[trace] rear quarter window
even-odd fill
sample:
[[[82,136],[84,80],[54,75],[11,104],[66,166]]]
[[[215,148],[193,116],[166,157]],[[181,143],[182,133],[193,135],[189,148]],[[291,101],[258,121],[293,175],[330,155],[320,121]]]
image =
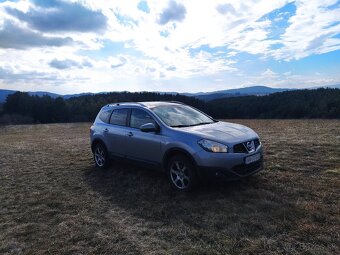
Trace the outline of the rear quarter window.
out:
[[[126,126],[128,111],[128,109],[124,108],[122,109],[117,109],[113,110],[113,112],[110,119],[110,124],[114,125],[125,126]]]
[[[112,112],[112,110],[105,110],[101,112],[99,116],[99,119],[104,122],[107,123],[109,123],[110,116]]]

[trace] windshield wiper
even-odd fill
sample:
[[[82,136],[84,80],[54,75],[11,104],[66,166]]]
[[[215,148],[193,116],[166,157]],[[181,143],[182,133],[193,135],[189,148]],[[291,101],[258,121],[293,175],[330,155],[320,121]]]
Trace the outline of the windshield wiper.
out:
[[[178,128],[183,127],[188,127],[193,125],[173,125],[170,127],[176,127],[174,128],[180,127]]]
[[[202,125],[215,123],[213,122],[204,122],[200,123],[187,125],[174,125],[170,127],[180,127],[178,128],[183,127],[188,127]]]
[[[193,126],[203,125],[215,123],[213,122],[204,122],[200,123],[192,125]]]

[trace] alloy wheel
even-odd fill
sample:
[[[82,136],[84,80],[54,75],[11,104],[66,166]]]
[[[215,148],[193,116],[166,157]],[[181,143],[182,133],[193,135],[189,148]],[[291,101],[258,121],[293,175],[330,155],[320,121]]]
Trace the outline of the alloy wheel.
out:
[[[189,186],[190,182],[190,178],[189,176],[188,167],[183,162],[177,161],[175,161],[171,164],[170,169],[170,176],[171,180],[175,186],[179,189],[185,189]]]
[[[103,167],[105,164],[106,159],[105,158],[105,153],[104,149],[100,146],[97,146],[95,150],[94,157],[95,155],[95,160],[96,164],[100,167]]]

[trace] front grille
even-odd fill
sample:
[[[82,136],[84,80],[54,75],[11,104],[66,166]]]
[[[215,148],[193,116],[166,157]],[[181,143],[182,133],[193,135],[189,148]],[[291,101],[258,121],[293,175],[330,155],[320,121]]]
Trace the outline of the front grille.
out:
[[[262,163],[262,159],[258,161],[250,164],[249,165],[241,164],[243,165],[238,165],[232,168],[233,169],[231,170],[240,175],[246,175],[251,173],[255,171],[259,168],[261,167]]]
[[[259,139],[254,139],[256,140],[252,140],[241,143],[234,145],[233,149],[234,153],[248,153],[248,151],[246,145],[247,142],[254,141],[255,149],[256,151],[257,149],[260,145],[260,143]]]
[[[246,148],[243,144],[244,143],[239,143],[241,144],[236,144],[233,149],[234,151],[234,153],[247,153],[247,149]]]

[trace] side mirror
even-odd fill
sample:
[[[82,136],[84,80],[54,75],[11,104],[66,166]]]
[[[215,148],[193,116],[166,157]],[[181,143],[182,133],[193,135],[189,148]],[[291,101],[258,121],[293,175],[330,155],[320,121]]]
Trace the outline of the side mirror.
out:
[[[156,132],[158,131],[158,127],[154,126],[156,125],[152,123],[145,123],[147,124],[142,124],[144,125],[140,126],[140,130],[143,132]]]

